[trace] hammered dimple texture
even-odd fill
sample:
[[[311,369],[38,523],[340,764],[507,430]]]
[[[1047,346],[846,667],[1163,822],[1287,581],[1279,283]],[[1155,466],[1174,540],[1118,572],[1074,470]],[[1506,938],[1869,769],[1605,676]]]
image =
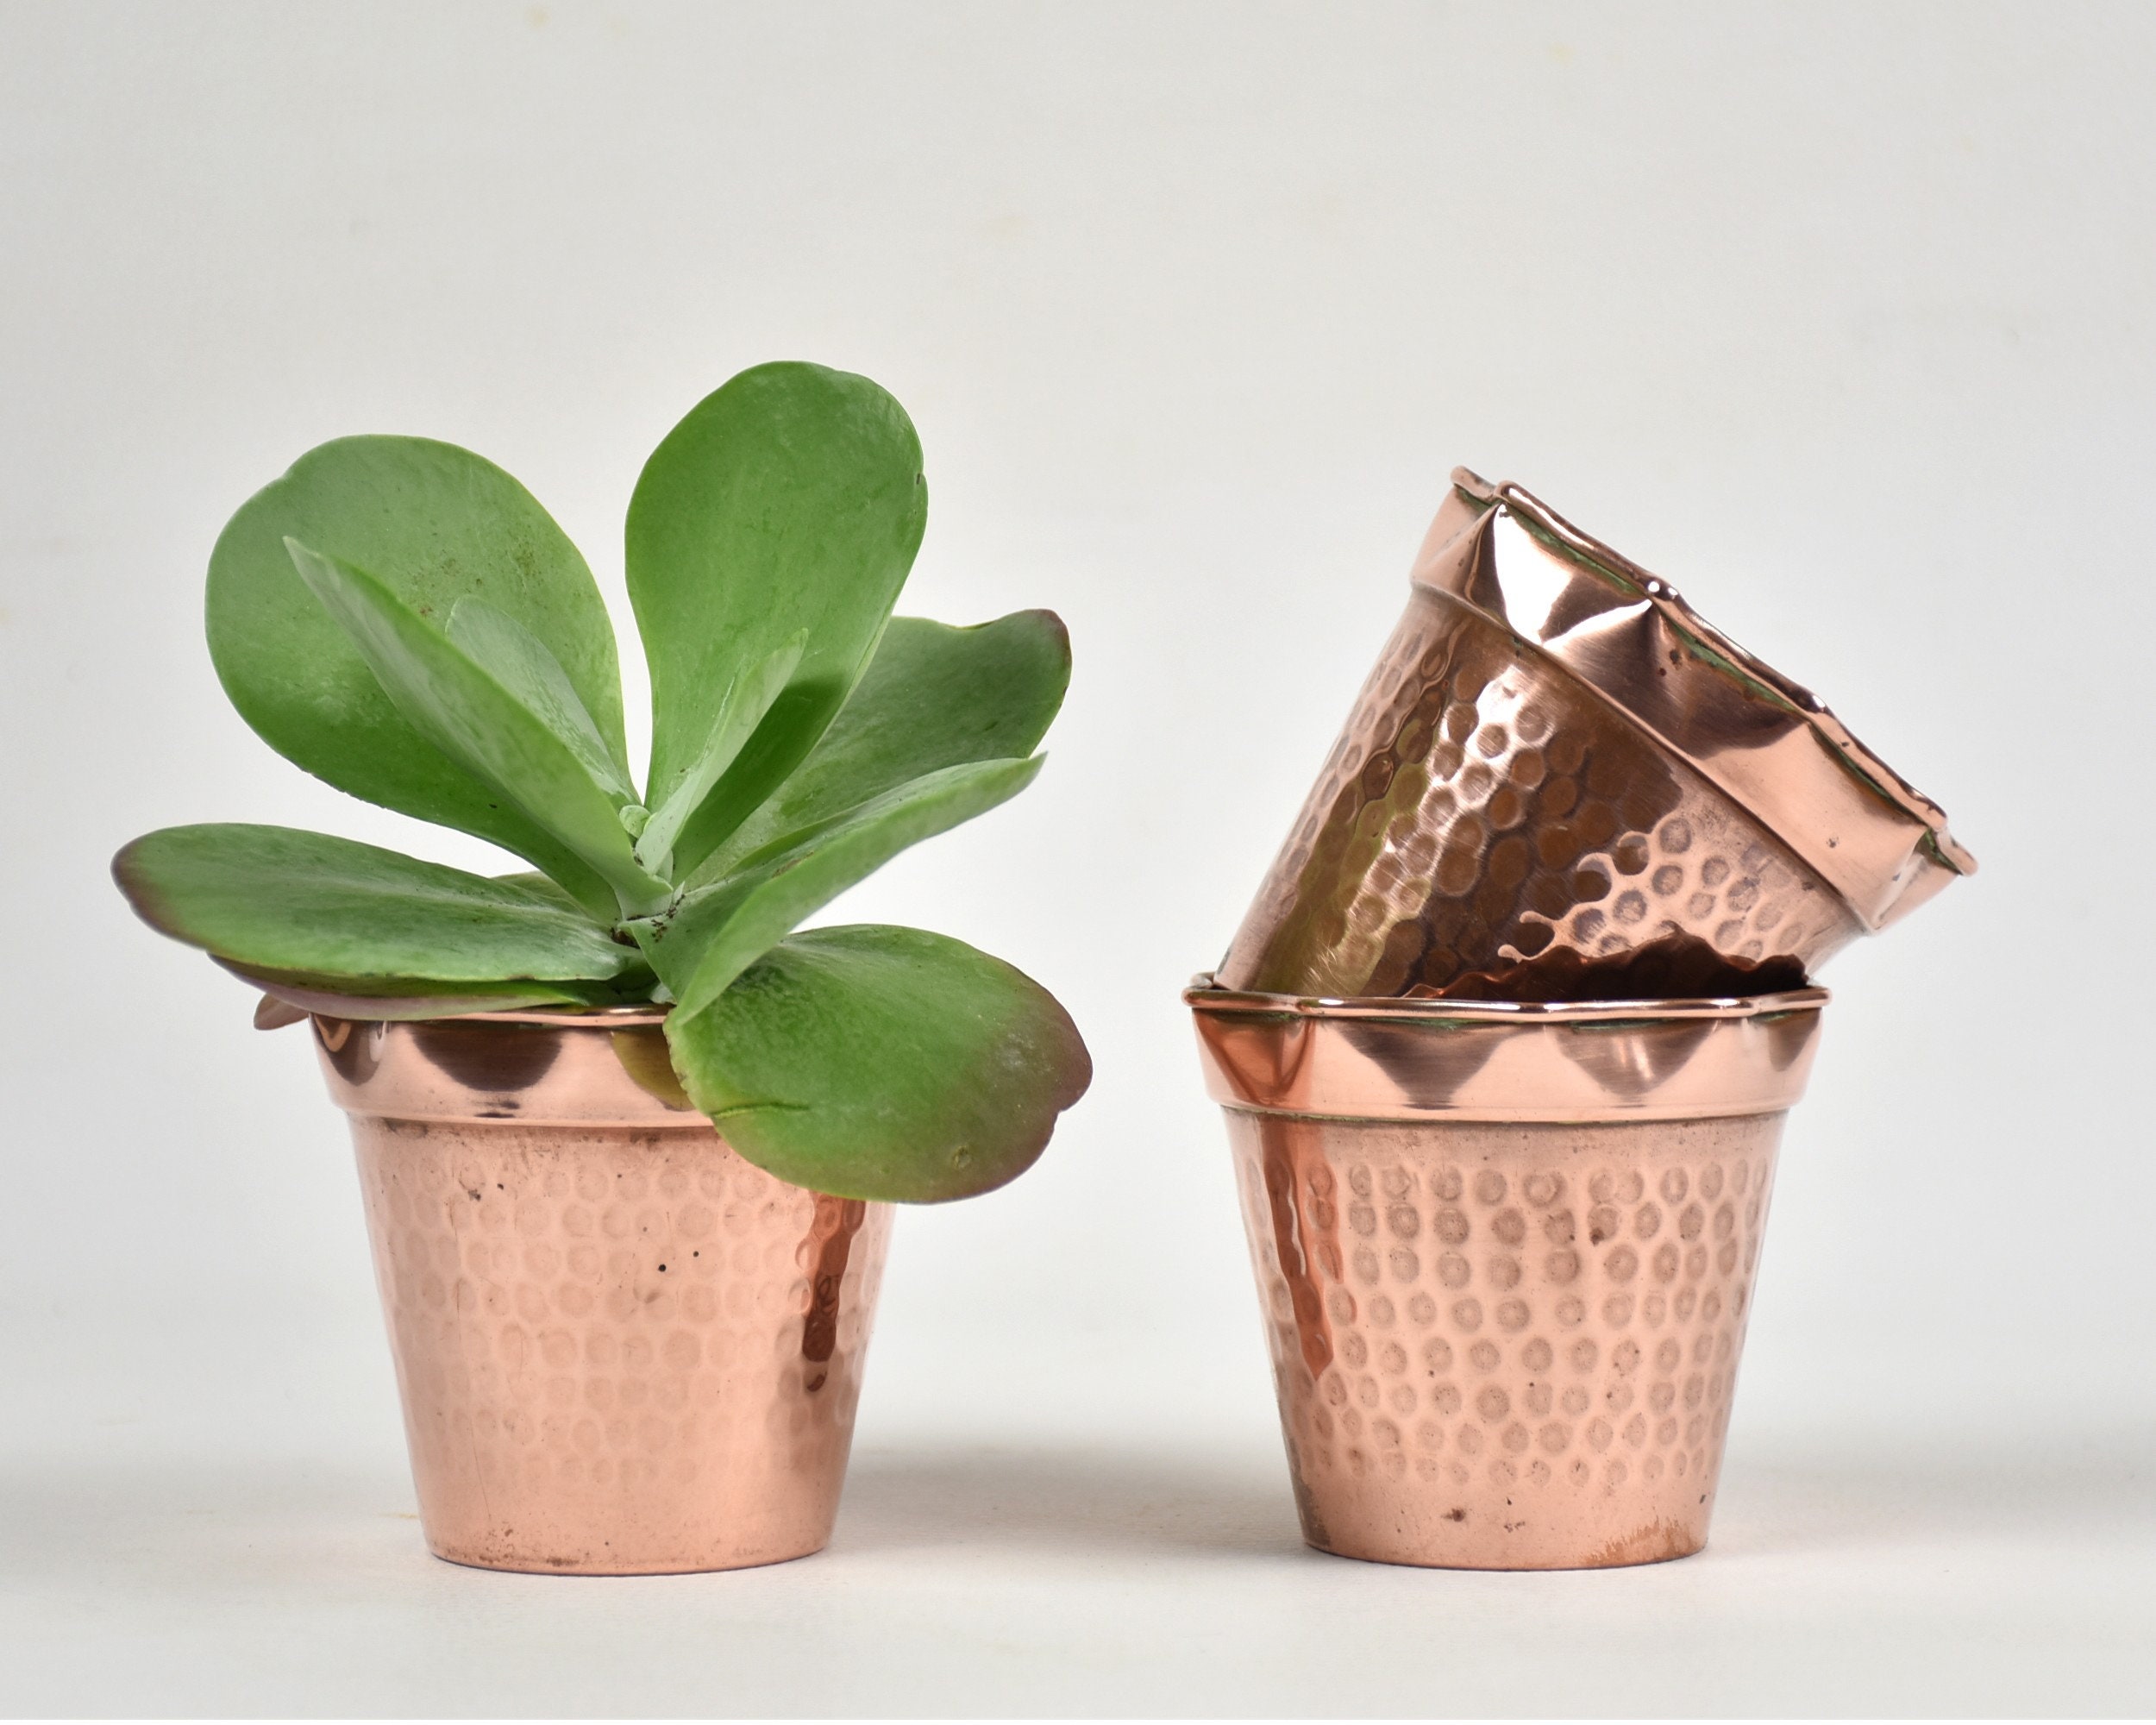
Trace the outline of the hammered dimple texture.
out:
[[[355,1115],[352,1120],[371,1239],[401,1389],[423,1527],[439,1556],[481,1566],[563,1572],[630,1573],[737,1567],[805,1555],[827,1542],[840,1490],[891,1218],[889,1208],[812,1195],[743,1161],[709,1126],[661,1130],[405,1121]]]
[[[1693,937],[1739,960],[1789,956],[1811,967],[1863,932],[1850,909],[1796,854],[1728,797],[1614,712],[1560,667],[1530,656],[1506,631],[1467,606],[1418,587],[1218,974],[1228,988],[1327,996],[1390,996],[1568,948],[1587,958],[1608,957],[1674,933]]]
[[[1695,1552],[1706,1540],[1783,1116],[1771,1114],[1674,1123],[1598,1125],[1391,1125],[1294,1118],[1230,1109],[1228,1119],[1299,1509],[1308,1541],[1340,1555],[1408,1564],[1478,1568],[1588,1567],[1654,1561]]]

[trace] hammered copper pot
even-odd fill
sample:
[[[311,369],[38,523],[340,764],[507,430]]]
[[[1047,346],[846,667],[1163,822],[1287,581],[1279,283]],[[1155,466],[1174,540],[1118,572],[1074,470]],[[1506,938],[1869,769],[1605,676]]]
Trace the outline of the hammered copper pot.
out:
[[[1806,974],[1856,938],[1893,924],[1977,865],[1938,809],[1858,741],[1818,698],[1714,629],[1662,580],[1583,532],[1519,486],[1489,484],[1459,468],[1412,572],[1410,599],[1219,969],[1222,982],[1240,989],[1338,996],[1392,996],[1557,957],[1598,961],[1675,940],[1742,967],[1781,959]]]
[[[1827,995],[1814,988],[1745,1000],[1532,1006],[1497,1002],[1314,1000],[1230,992],[1201,977],[1189,992],[1209,1090],[1225,1112],[1269,1344],[1294,1495],[1307,1542],[1344,1557],[1482,1570],[1612,1566],[1683,1557],[1706,1542],[1784,1115],[1803,1089]]]
[[[460,1564],[525,1571],[621,1574],[729,1569],[805,1556],[827,1544],[838,1502],[891,1218],[889,1207],[821,1195],[781,1182],[739,1157],[677,1088],[655,1011],[536,1012],[385,1024],[316,1015],[312,1027],[333,1098],[351,1117],[369,1232],[395,1362],[424,1534],[436,1554]]]

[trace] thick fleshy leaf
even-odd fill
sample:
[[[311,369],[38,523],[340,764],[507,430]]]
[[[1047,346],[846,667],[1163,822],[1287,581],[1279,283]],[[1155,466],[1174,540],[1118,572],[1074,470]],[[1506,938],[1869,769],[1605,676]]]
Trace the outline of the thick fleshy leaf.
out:
[[[966,629],[903,616],[893,618],[859,684],[805,761],[699,870],[699,884],[733,871],[741,858],[790,833],[808,828],[918,777],[968,762],[1025,757],[1037,747],[1059,708],[1069,681],[1070,659],[1067,631],[1053,612],[1029,610]]]
[[[217,824],[164,829],[134,841],[114,858],[114,876],[135,911],[155,928],[246,973],[357,994],[485,994],[493,991],[470,984],[605,982],[627,990],[649,974],[639,954],[580,913],[516,886],[332,836],[273,826]],[[577,999],[589,991],[572,988],[548,993]]]
[[[687,895],[666,916],[630,923],[629,927],[684,1012],[693,1013],[717,997],[755,959],[809,916],[909,846],[972,819],[1013,796],[1037,775],[1044,756],[1025,760],[971,763],[924,776],[805,835],[745,860],[739,874]]]
[[[763,660],[738,674],[722,698],[705,746],[661,805],[653,810],[637,844],[637,856],[655,874],[671,875],[673,849],[683,829],[697,812],[790,682],[806,644],[805,630],[799,632]]]
[[[618,813],[627,793],[610,791],[594,778],[575,750],[505,686],[370,573],[291,540],[286,549],[304,580],[345,631],[394,704],[418,733],[482,782],[490,784],[612,885],[625,911],[649,913],[671,897],[668,888],[641,869]]]
[[[704,798],[673,846],[678,874],[693,869],[805,756],[856,682],[912,564],[925,523],[926,495],[917,435],[899,404],[868,379],[812,365],[786,361],[744,371],[699,405],[664,439],[643,468],[630,506],[626,536],[627,577],[652,677],[654,740],[647,800],[658,807],[689,773],[711,734],[719,701],[737,676],[805,630],[805,646],[793,680],[712,794]]]
[[[303,768],[362,799],[484,837],[530,859],[570,886],[595,911],[611,906],[612,895],[573,852],[417,733],[296,572],[283,543],[288,536],[373,573],[417,612],[442,623],[459,598],[479,597],[531,631],[558,662],[616,757],[625,757],[616,650],[608,613],[580,555],[538,503],[512,477],[473,453],[446,443],[408,437],[365,436],[340,439],[310,451],[234,515],[210,557],[207,597],[207,638],[218,674],[236,709],[266,742]]]
[[[537,871],[520,871],[492,877],[501,883],[513,887],[580,917],[589,918],[572,894],[550,876]]]
[[[862,1200],[932,1202],[970,1196],[1005,1183],[1032,1164],[1047,1144],[1057,1117],[1086,1091],[1092,1064],[1075,1026],[1053,996],[1012,967],[951,938],[908,928],[864,925],[804,932],[774,946],[702,1012],[671,1014],[666,1032],[687,1093],[742,1155],[783,1179],[817,1190]]]
[[[221,966],[263,990],[266,998],[289,1010],[267,1018],[258,1007],[257,1027],[272,1028],[311,1013],[374,1021],[434,1019],[473,1013],[516,1010],[537,1006],[575,1006],[617,1003],[620,997],[602,988],[588,992],[573,985],[531,982],[451,984],[420,978],[369,978],[362,993],[351,979],[310,973],[254,969],[219,958]]]
[[[557,737],[617,805],[635,801],[637,796],[625,763],[611,750],[561,664],[539,638],[506,613],[484,601],[468,598],[459,599],[451,611],[447,632],[450,640]]]

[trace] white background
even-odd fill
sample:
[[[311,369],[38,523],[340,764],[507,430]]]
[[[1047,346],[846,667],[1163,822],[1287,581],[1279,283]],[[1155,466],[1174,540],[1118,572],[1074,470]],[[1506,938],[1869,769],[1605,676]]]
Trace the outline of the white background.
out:
[[[0,5],[0,683],[6,976],[0,1103],[0,1706],[9,1710],[2145,1710],[2156,1707],[2149,938],[2137,895],[2153,838],[2146,695],[2156,518],[2156,12],[2138,6],[347,4]],[[847,1502],[830,1553],[777,1571],[658,1584],[536,1583],[433,1565],[417,1541],[348,1150],[302,1036],[253,1033],[245,989],[132,922],[103,874],[111,850],[151,826],[221,819],[317,826],[483,867],[484,848],[344,800],[272,756],[223,705],[200,637],[201,572],[224,518],[309,445],[355,430],[412,431],[473,446],[526,481],[584,548],[621,619],[620,517],[642,457],[680,413],[737,368],[807,357],[875,376],[920,426],[934,506],[905,609],[962,622],[1047,604],[1070,623],[1077,672],[1044,777],[1019,802],[894,864],[830,913],[939,927],[1011,958],[1061,994],[1088,1035],[1100,1076],[1032,1175],[980,1203],[901,1216]],[[1351,1565],[1297,1547],[1226,1157],[1176,992],[1219,956],[1402,600],[1407,561],[1457,461],[1526,482],[1803,681],[1949,811],[1984,870],[1826,974],[1837,993],[1810,1095],[1791,1121],[1715,1536],[1700,1559],[1605,1577],[1461,1577]]]

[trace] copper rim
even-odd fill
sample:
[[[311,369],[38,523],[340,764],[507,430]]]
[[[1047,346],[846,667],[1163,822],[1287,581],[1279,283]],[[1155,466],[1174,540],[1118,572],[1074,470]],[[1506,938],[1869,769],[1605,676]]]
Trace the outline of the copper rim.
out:
[[[1716,681],[1794,716],[1812,733],[1825,759],[1849,775],[1888,809],[1916,825],[1919,851],[1948,875],[1975,874],[1977,860],[1951,835],[1944,809],[1916,789],[1857,737],[1816,694],[1761,660],[1701,616],[1672,585],[1573,524],[1529,491],[1512,481],[1489,482],[1464,467],[1451,474],[1455,491],[1484,510],[1502,509],[1550,549],[1644,603],[1687,651],[1672,672]],[[1852,861],[1820,845],[1813,831],[1826,783],[1786,756],[1777,775],[1733,774],[1729,754],[1687,747],[1684,739],[1650,726],[1658,741],[1777,832],[1814,865],[1875,931],[1905,913],[1941,885],[1899,871],[1884,884],[1852,872]],[[1498,616],[1493,618],[1527,646],[1550,654],[1635,722],[1646,724],[1628,690],[1607,687],[1592,666]],[[1446,598],[1482,610],[1463,593],[1449,592]]]
[[[523,1125],[700,1131],[711,1126],[682,1088],[662,1032],[665,1010],[645,1007],[541,1008],[388,1020],[312,1014],[314,1035],[334,1102],[352,1115],[439,1122],[512,1121]]]
[[[1960,874],[1973,875],[1978,867],[1975,857],[1951,837],[1944,809],[1916,789],[1861,742],[1814,693],[1773,668],[1706,620],[1668,582],[1581,530],[1526,488],[1512,481],[1488,482],[1466,467],[1457,467],[1451,482],[1465,494],[1491,504],[1501,503],[1557,541],[1570,554],[1637,584],[1644,595],[1686,633],[1711,648],[1748,678],[1765,686],[1801,713],[1856,774],[1882,794],[1926,825],[1943,861]]]
[[[1802,1095],[1828,994],[1816,987],[1746,999],[1623,1002],[1535,1003],[1315,998],[1218,990],[1201,976],[1183,995],[1192,1009],[1209,1095],[1229,1110],[1344,1120],[1589,1124],[1625,1121],[1683,1121],[1783,1113]]]
[[[1195,1011],[1293,1015],[1307,1018],[1392,1019],[1432,1023],[1504,1023],[1522,1020],[1614,1023],[1648,1019],[1740,1019],[1819,1008],[1831,1000],[1830,991],[1816,986],[1758,996],[1573,1002],[1564,1001],[1530,1002],[1378,997],[1331,998],[1238,991],[1217,986],[1211,973],[1199,973],[1183,992],[1182,1000]]]

